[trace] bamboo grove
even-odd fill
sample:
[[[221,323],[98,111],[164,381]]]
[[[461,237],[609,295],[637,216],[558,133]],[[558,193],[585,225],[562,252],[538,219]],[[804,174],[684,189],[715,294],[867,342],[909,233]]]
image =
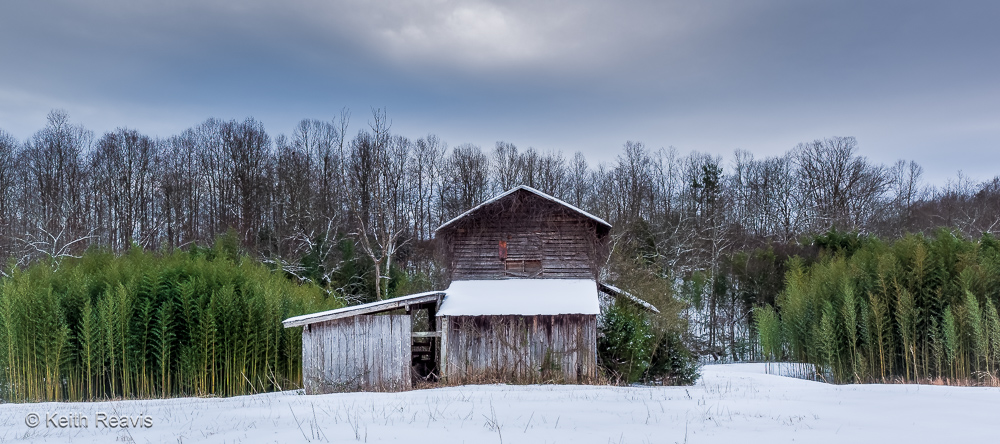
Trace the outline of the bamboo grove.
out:
[[[1000,361],[1000,320],[997,309],[1000,292],[1000,241],[988,234],[975,241],[966,239],[954,231],[941,230],[932,236],[910,235],[891,243],[875,239],[832,233],[820,238],[817,243],[826,247],[819,260],[810,266],[799,260],[792,260],[786,275],[786,286],[777,298],[775,307],[764,306],[754,313],[764,355],[771,359],[790,359],[817,364],[835,382],[938,381],[951,383],[996,385]]]
[[[90,400],[116,398],[144,398],[189,395],[236,395],[300,387],[300,332],[281,328],[281,320],[293,315],[339,306],[338,300],[328,299],[318,287],[297,285],[252,260],[245,260],[218,247],[159,255],[134,249],[122,256],[101,252],[89,252],[80,259],[67,259],[58,264],[40,263],[21,271],[15,269],[0,284],[0,398],[10,401]]]

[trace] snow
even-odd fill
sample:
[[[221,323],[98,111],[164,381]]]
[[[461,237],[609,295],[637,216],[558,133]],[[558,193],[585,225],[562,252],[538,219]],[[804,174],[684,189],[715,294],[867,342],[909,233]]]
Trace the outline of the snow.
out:
[[[566,314],[599,314],[600,310],[595,280],[579,279],[507,279],[503,280],[461,280],[451,282],[437,315],[450,316],[477,315],[543,315]]]
[[[1000,389],[914,385],[832,385],[765,374],[762,363],[704,366],[702,378],[692,387],[527,386],[486,385],[454,387],[396,393],[351,393],[309,396],[287,392],[228,398],[198,398],[80,403],[0,404],[0,441],[33,442],[175,442],[246,443],[335,442],[478,443],[786,443],[892,443],[993,442],[1000,432],[996,418]],[[90,418],[89,428],[27,427],[25,417],[30,413],[84,414]],[[124,429],[92,426],[96,412],[135,417],[141,415],[152,418],[152,426]]]
[[[337,309],[297,316],[289,318],[283,321],[284,324],[294,324],[303,321],[309,321],[318,318],[324,318],[329,316],[347,312],[362,311],[366,309],[378,307],[384,305],[391,305],[442,293],[438,291],[432,291],[421,293],[413,294],[391,299],[344,307]]]
[[[520,185],[490,199],[446,222],[434,231],[439,231],[455,222],[476,211],[483,207],[495,202],[519,190],[525,190],[563,206],[611,229],[610,223],[569,203],[536,189],[525,185]]]
[[[615,295],[621,295],[642,307],[646,309],[655,313],[661,313],[656,307],[649,303],[619,288],[605,283],[601,283],[600,285]]]

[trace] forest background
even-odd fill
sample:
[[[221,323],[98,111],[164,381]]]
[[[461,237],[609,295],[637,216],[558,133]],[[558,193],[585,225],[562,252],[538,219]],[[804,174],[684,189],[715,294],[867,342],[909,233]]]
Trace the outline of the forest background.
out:
[[[613,225],[611,253],[601,279],[639,294],[670,314],[664,321],[683,332],[683,342],[705,361],[796,359],[820,364],[827,375],[840,381],[935,378],[995,379],[1000,351],[1000,325],[993,327],[1000,269],[992,236],[1000,227],[1000,177],[979,183],[961,175],[937,187],[922,182],[922,167],[906,159],[885,166],[862,157],[854,137],[831,137],[801,143],[781,155],[760,158],[740,149],[727,157],[626,142],[613,162],[591,165],[582,154],[522,149],[500,140],[490,149],[468,144],[450,147],[433,134],[414,139],[393,133],[387,113],[376,109],[358,126],[346,111],[330,121],[304,120],[288,135],[270,136],[259,121],[210,119],[177,135],[158,139],[124,128],[97,137],[62,111],[52,111],[45,127],[23,142],[0,130],[0,257],[10,258],[0,275],[9,290],[29,265],[44,262],[56,271],[66,261],[76,268],[97,267],[72,261],[89,251],[117,254],[191,254],[175,261],[173,271],[147,270],[146,276],[187,276],[221,294],[243,294],[237,272],[214,270],[230,278],[207,278],[186,262],[230,256],[231,267],[246,267],[235,251],[316,290],[295,300],[300,309],[364,302],[443,287],[445,277],[432,236],[437,226],[496,194],[522,184],[539,189],[605,219]],[[277,362],[296,350],[262,351],[256,381],[234,372],[228,377],[266,390],[279,383],[277,371],[293,373],[296,369]],[[104,384],[103,390],[156,391],[153,370],[138,372]],[[163,297],[148,289],[152,282],[122,278],[115,280],[134,301]],[[185,383],[159,375],[159,387],[206,384],[194,372]],[[120,291],[106,281],[88,292]],[[287,306],[267,316],[288,314]],[[297,293],[280,287],[268,291]]]

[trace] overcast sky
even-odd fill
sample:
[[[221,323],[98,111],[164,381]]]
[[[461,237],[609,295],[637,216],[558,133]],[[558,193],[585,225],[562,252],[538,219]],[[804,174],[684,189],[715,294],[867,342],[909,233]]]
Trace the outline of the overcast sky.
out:
[[[0,0],[0,128],[23,140],[42,127],[49,109],[59,108],[98,134],[123,125],[156,136],[171,136],[210,117],[227,119],[258,118],[272,135],[289,132],[300,118],[332,119],[344,106],[352,110],[352,133],[367,123],[371,107],[386,107],[395,132],[415,138],[434,132],[451,145],[474,143],[488,149],[499,139],[541,150],[583,151],[593,163],[613,160],[626,140],[640,141],[653,148],[674,146],[684,153],[697,150],[730,156],[738,148],[763,156],[784,152],[798,143],[835,135],[858,137],[861,153],[880,163],[912,158],[925,167],[927,179],[940,184],[960,170],[977,179],[988,179],[1000,173],[1000,2],[688,0],[612,1],[286,0],[212,0],[28,1]]]

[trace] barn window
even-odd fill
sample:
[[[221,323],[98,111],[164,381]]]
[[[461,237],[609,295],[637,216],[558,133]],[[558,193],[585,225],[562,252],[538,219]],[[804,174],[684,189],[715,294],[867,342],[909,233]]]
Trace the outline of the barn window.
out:
[[[515,260],[506,260],[506,271],[511,272],[523,272],[523,261]]]
[[[505,260],[505,268],[507,272],[522,274],[539,274],[542,270],[542,265],[541,260]]]
[[[540,273],[542,269],[541,260],[524,260],[524,273],[535,274]]]

